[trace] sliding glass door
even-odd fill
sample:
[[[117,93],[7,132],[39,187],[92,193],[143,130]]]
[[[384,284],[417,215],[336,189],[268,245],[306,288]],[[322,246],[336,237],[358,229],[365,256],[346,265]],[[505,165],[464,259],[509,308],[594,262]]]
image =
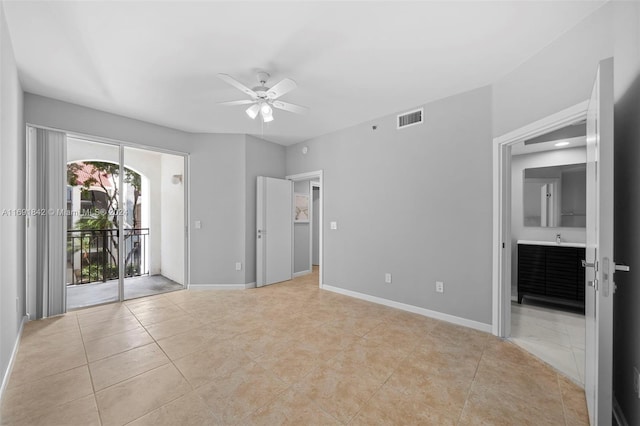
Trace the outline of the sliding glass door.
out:
[[[186,157],[116,144],[100,142],[67,136],[67,183],[66,192],[67,212],[66,268],[67,310],[182,289],[185,282],[185,252],[186,248],[184,175]]]

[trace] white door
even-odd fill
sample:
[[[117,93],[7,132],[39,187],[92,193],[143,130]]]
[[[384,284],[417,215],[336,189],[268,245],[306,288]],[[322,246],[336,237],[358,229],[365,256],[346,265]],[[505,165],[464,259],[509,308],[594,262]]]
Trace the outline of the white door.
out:
[[[293,207],[292,200],[293,187],[292,181],[265,177],[257,177],[257,253],[256,258],[257,262],[256,283],[258,287],[292,279],[292,229],[293,225],[292,218]]]
[[[613,273],[615,268],[613,258],[613,59],[608,59],[600,62],[588,109],[587,122],[587,204],[585,292],[586,337],[585,391],[591,425],[610,426],[612,419],[612,375],[613,291]]]

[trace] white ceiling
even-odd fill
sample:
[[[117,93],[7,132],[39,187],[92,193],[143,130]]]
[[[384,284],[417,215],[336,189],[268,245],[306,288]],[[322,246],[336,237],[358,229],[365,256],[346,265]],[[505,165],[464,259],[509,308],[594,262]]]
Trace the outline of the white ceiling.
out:
[[[264,138],[287,145],[464,91],[492,83],[546,46],[604,3],[600,1],[395,2],[277,2],[159,1],[63,2],[3,1],[24,90],[30,92],[191,132],[239,133],[261,135],[261,121],[248,119],[242,107],[218,107],[217,102],[240,99],[245,95],[216,78],[217,73],[228,73],[253,88],[257,69],[272,73],[272,84],[287,76],[295,80],[299,87],[281,99],[312,108],[306,117],[276,110],[274,122],[264,125]]]

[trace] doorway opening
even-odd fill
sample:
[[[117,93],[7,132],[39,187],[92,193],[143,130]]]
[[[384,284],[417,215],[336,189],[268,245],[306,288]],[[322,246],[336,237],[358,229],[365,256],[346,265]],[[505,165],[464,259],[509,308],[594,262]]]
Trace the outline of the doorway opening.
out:
[[[320,170],[312,172],[286,176],[286,179],[291,180],[294,186],[294,219],[293,224],[294,228],[293,247],[293,277],[314,273],[318,273],[318,284],[321,289],[323,285],[323,183],[323,172]]]
[[[507,338],[566,374],[576,382],[584,387],[585,346],[584,287],[584,270],[580,262],[584,259],[585,235],[586,139],[584,135],[587,106],[585,102],[524,127],[494,140],[494,210],[499,213],[494,216],[494,287],[493,334]]]
[[[544,135],[513,144],[511,151],[511,232],[512,252],[511,275],[511,341],[561,371],[579,385],[584,386],[585,347],[584,284],[584,270],[580,261],[585,258],[586,226],[586,124],[581,121]]]

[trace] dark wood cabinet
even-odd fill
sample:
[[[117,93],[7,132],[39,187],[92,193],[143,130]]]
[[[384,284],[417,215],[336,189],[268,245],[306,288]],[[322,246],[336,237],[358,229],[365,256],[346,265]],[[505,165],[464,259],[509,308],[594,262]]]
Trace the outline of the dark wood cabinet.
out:
[[[545,299],[557,303],[563,303],[584,309],[584,269],[580,264],[585,255],[585,249],[580,247],[554,246],[548,245],[518,244],[518,271],[517,275],[518,303],[522,302],[523,297],[530,296]]]

